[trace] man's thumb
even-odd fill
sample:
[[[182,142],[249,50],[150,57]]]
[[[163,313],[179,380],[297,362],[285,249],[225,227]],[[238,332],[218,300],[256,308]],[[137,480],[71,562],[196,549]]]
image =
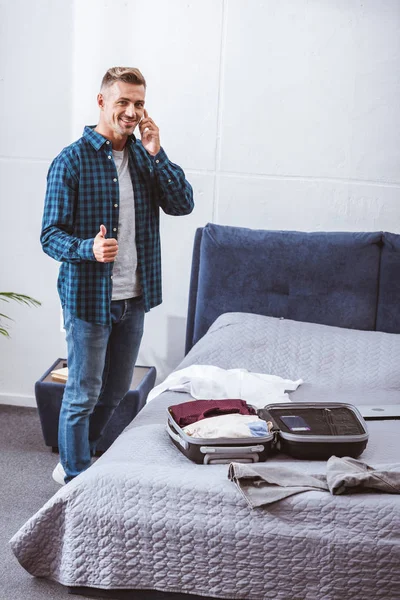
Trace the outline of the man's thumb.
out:
[[[100,225],[100,229],[99,233],[101,237],[105,237],[107,232],[107,231],[106,227],[102,224]]]

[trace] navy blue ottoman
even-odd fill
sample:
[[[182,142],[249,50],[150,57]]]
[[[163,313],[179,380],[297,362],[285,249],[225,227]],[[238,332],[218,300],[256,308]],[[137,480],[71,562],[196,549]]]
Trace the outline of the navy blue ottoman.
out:
[[[115,411],[97,447],[98,452],[105,452],[113,442],[144,406],[149,392],[154,386],[157,370],[153,367],[135,366],[134,373],[130,390],[125,396]],[[35,384],[35,395],[45,444],[51,447],[54,452],[58,452],[58,422],[65,384],[53,380],[50,374],[52,370],[68,366],[66,359],[59,358],[53,364]]]

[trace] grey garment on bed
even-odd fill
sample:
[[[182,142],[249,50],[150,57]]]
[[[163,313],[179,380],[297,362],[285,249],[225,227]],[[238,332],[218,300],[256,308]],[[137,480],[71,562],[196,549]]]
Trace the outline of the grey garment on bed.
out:
[[[333,455],[327,462],[326,476],[319,474],[308,474],[293,468],[284,467],[280,465],[231,463],[229,469],[228,476],[238,487],[249,505],[253,508],[274,503],[296,494],[309,491],[329,491],[334,495],[359,492],[374,491],[396,494],[400,494],[400,464],[376,469],[361,461],[348,457],[339,458]]]
[[[326,477],[330,492],[335,495],[349,493],[364,492],[370,490],[378,491],[386,493],[400,494],[400,464],[382,466],[376,469],[362,461],[349,457],[339,458],[334,456],[328,459]]]
[[[250,506],[253,508],[274,503],[296,494],[308,491],[328,491],[326,479],[323,475],[313,475],[298,471],[292,468],[285,467],[281,465],[257,464],[245,464],[232,462],[229,467],[228,476],[237,486]]]

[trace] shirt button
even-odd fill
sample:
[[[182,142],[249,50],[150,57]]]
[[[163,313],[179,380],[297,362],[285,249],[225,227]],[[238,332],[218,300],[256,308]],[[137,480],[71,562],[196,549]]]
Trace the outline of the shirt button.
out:
[[[108,155],[108,159],[111,159],[111,155]]]
[[[117,208],[118,206],[118,204],[114,204],[114,207]]]
[[[159,160],[157,158],[155,162],[158,164],[159,162]]]
[[[117,228],[113,228],[113,231],[116,232],[117,230]]]
[[[113,182],[117,182],[117,178],[115,178],[114,177]]]
[[[108,141],[106,141],[106,144],[109,145],[111,143]]]
[[[169,184],[172,180],[170,179],[168,179]]]
[[[113,279],[113,275],[112,276],[111,274],[110,279]]]

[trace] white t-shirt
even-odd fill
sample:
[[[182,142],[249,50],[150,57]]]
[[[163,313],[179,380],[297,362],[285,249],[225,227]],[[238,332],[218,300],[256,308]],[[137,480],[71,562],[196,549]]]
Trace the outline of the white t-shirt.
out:
[[[119,201],[119,219],[117,236],[118,242],[118,253],[113,268],[113,275],[112,300],[120,300],[127,299],[138,296],[142,293],[137,268],[137,254],[135,236],[135,208],[133,188],[128,165],[128,152],[125,150],[119,151],[113,150],[114,161],[118,172],[120,200]]]

